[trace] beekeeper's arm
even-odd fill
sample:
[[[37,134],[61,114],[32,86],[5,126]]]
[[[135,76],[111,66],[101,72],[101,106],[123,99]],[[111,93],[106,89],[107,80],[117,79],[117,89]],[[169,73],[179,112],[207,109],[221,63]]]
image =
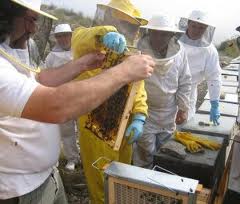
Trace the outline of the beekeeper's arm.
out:
[[[176,119],[176,123],[178,124],[182,124],[187,118],[187,113],[189,109],[190,103],[191,82],[191,75],[190,71],[186,54],[184,50],[182,50],[182,58],[181,65],[177,65],[180,69],[178,85],[178,88],[176,94],[176,98],[178,107],[178,111]]]
[[[82,56],[91,52],[100,51],[102,51],[106,46],[114,49],[115,45],[113,41],[115,37],[117,43],[118,41],[120,46],[121,43],[120,38],[121,34],[118,34],[116,28],[112,26],[95,26],[97,27],[85,28],[81,27],[76,29],[73,33],[72,40],[72,47],[73,55],[74,59],[77,59]],[[116,51],[118,47],[116,44]]]
[[[67,82],[75,78],[84,72],[84,71],[91,70],[91,67],[85,67],[81,66],[81,61],[79,61],[79,58],[87,54],[95,52],[100,52],[106,47],[111,49],[117,52],[123,52],[126,47],[126,42],[124,36],[118,33],[116,29],[112,26],[96,26],[98,27],[86,28],[79,28],[73,33],[72,42],[72,49],[75,60],[68,63],[55,69],[50,69],[44,70],[39,74],[38,79],[42,84],[49,86],[57,86]]]
[[[221,68],[219,62],[219,58],[218,53],[216,49],[213,45],[211,45],[208,50],[209,54],[205,67],[205,78],[207,82],[209,93],[211,106],[210,113],[210,121],[214,121],[212,122],[216,125],[219,125],[219,121],[218,120],[220,116],[219,107],[219,103],[221,84]]]
[[[216,49],[213,45],[211,45],[208,51],[209,51],[209,56],[206,63],[205,72],[205,79],[206,79],[209,91],[210,100],[213,101],[215,100],[219,100],[220,96],[221,82],[221,68],[219,62],[219,57],[218,53]]]
[[[54,87],[59,86],[72,80],[82,73],[89,70],[95,69],[100,66],[104,59],[104,55],[100,53],[88,53],[90,54],[84,56],[83,58],[74,60],[69,62],[69,63],[62,65],[53,69],[43,69],[36,77],[37,81],[43,85],[50,87]],[[95,61],[92,59],[96,59]]]
[[[129,57],[123,62],[104,72],[96,76],[86,80],[76,81],[69,82],[57,87],[47,87],[37,83],[34,87],[29,83],[33,80],[23,77],[20,73],[17,80],[20,80],[24,84],[17,89],[14,85],[11,92],[14,91],[16,98],[14,104],[18,104],[18,98],[23,95],[19,94],[21,89],[25,89],[25,85],[31,87],[32,92],[27,94],[29,98],[24,100],[23,109],[21,113],[21,117],[42,122],[55,123],[61,123],[78,117],[89,112],[98,106],[123,86],[133,81],[137,81],[145,79],[147,77],[151,76],[155,63],[151,57],[146,55],[135,55]],[[9,89],[7,89],[5,97],[0,102],[5,104],[0,108],[3,113],[5,113],[8,107],[12,107],[13,104],[5,103],[10,100],[6,97],[12,96],[12,92],[9,96]],[[3,84],[11,84],[16,85],[12,82],[17,78],[5,77]]]
[[[132,112],[132,120],[126,131],[125,135],[128,139],[128,143],[131,144],[137,141],[141,136],[143,132],[143,125],[144,125],[147,114],[148,107],[146,102],[147,100],[147,94],[144,85],[144,81],[142,81],[141,80],[140,85],[134,100],[134,104]]]

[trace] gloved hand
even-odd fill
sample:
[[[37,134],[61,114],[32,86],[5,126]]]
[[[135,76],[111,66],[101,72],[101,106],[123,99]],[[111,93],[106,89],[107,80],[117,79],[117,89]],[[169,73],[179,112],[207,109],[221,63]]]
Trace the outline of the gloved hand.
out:
[[[220,124],[218,120],[220,118],[219,105],[219,101],[217,100],[213,100],[215,101],[210,101],[211,105],[210,114],[210,121],[213,122],[214,125],[218,125]]]
[[[127,138],[128,142],[128,144],[132,144],[138,140],[142,134],[143,132],[143,126],[145,122],[146,116],[142,114],[135,114],[133,117],[132,122],[128,127],[125,133],[125,137]]]
[[[121,34],[116,32],[109,32],[103,36],[103,44],[108,48],[120,54],[123,53],[126,48],[126,41],[125,37]]]

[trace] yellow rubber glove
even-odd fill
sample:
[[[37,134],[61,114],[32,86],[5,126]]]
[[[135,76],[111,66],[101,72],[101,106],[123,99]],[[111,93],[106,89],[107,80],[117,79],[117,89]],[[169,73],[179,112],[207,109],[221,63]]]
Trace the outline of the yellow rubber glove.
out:
[[[219,143],[212,140],[211,140],[204,138],[198,137],[189,132],[177,132],[176,130],[175,137],[180,138],[184,140],[186,140],[193,141],[197,143],[203,147],[213,150],[217,150],[220,149],[221,145],[220,143],[219,145]]]
[[[199,138],[195,141],[199,144],[200,144],[204,147],[212,150],[217,150],[221,148],[221,144],[218,143],[214,141],[206,139]]]
[[[176,132],[175,135],[174,139],[177,141],[178,141],[184,145],[185,145],[187,150],[192,153],[195,153],[203,151],[203,150],[202,146],[195,141],[194,141],[184,138],[184,134],[177,134],[180,132]]]

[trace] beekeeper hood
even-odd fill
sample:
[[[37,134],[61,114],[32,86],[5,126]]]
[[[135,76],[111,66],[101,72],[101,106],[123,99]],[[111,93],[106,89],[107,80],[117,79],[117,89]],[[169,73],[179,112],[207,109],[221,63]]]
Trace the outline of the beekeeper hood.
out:
[[[126,35],[125,36],[129,42],[128,43],[132,44],[136,36],[139,29],[139,26],[144,25],[145,25],[149,22],[141,17],[141,14],[139,10],[129,1],[131,0],[111,0],[107,5],[103,4],[97,4],[97,10],[95,14],[94,23],[93,21],[93,26],[106,25],[111,25],[116,27],[118,31],[124,35]]]
[[[72,33],[72,30],[69,24],[60,24],[55,27],[54,34],[65,33]]]
[[[45,50],[47,43],[47,41],[49,38],[50,31],[52,27],[52,20],[57,20],[57,18],[56,17],[41,10],[41,0],[10,0],[13,2],[28,9],[37,13],[40,14],[38,19],[36,23],[38,26],[38,32],[34,35],[34,39],[37,43],[39,49],[39,53],[41,57],[44,55]],[[32,58],[30,52],[30,59]],[[39,64],[39,62],[36,63]]]
[[[52,34],[54,35],[56,43],[52,50],[52,51],[57,52],[61,52],[65,50],[66,51],[70,50],[71,46],[72,29],[71,28],[69,24],[60,24],[56,26],[53,33]]]
[[[37,35],[34,35],[35,40],[40,42],[37,44],[41,45],[41,51],[40,56],[44,52],[49,33],[52,25],[52,20],[57,20],[57,18],[41,10],[41,0],[9,0],[9,4],[4,5],[2,5],[6,7],[5,10],[6,14],[14,16],[15,15],[12,11],[13,4],[18,5],[29,10],[39,14],[39,18],[36,24],[38,26],[38,30]],[[15,59],[15,56],[9,55],[8,55],[4,52],[1,54],[10,61],[12,62],[16,62],[17,66],[19,66],[25,69],[35,72],[39,72],[41,70],[40,69],[36,67],[40,64],[40,60],[35,61],[36,58],[33,53],[31,50],[31,45],[30,40],[28,40],[28,44],[27,42],[28,49],[26,50],[15,50],[16,52],[19,51],[18,55],[21,55],[21,62]],[[48,22],[45,27],[40,25],[42,23],[46,22],[46,18]],[[45,31],[41,32],[41,29],[44,27]],[[27,36],[27,33],[22,34]],[[32,39],[30,38],[30,34],[28,39]],[[41,37],[40,38],[40,33],[41,33]],[[21,38],[22,36],[18,37]],[[37,58],[40,59],[38,56]],[[7,40],[6,43],[8,43]],[[39,33],[39,38],[38,36]],[[17,38],[16,41],[18,40]]]
[[[188,18],[182,17],[179,24],[181,30],[185,30],[187,35],[183,35],[181,39],[179,40],[185,43],[194,46],[202,47],[206,47],[210,45],[213,39],[215,28],[210,22],[207,13],[204,12],[199,10],[194,10],[190,15]],[[196,36],[196,38],[193,37]]]
[[[180,30],[174,18],[167,14],[163,14],[161,15],[155,15],[149,20],[149,24],[141,27],[142,36],[138,43],[138,47],[143,53],[148,54],[155,58],[156,64],[156,68],[162,76],[164,75],[172,65],[174,57],[177,55],[180,49],[180,45],[178,42],[179,37],[185,32]]]

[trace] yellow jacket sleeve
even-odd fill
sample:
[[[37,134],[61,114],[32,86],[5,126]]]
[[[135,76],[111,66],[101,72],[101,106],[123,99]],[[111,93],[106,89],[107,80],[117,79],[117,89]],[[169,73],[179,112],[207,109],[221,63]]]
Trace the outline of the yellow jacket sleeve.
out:
[[[141,113],[146,115],[147,116],[148,107],[147,104],[147,94],[145,89],[145,85],[144,81],[141,81],[140,84],[139,88],[136,95],[135,96],[134,102],[133,109],[132,113],[134,114],[137,113]]]
[[[92,52],[97,51],[102,51],[104,48],[102,43],[101,42],[101,37],[103,37],[106,33],[111,32],[117,32],[117,30],[115,27],[111,26],[95,26],[97,27],[92,27],[88,28],[82,27],[77,28],[73,33],[71,45],[74,59],[80,58],[80,57]]]

